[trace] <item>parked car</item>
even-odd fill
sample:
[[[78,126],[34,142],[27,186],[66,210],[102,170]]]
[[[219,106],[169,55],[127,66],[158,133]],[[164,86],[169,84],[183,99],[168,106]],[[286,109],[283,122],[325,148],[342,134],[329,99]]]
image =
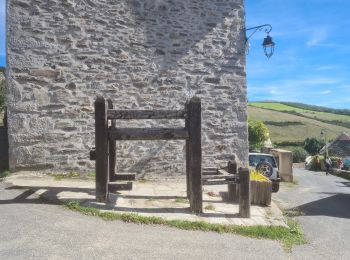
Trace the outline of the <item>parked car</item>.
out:
[[[274,192],[278,192],[279,188],[280,180],[277,164],[273,155],[269,154],[257,153],[249,153],[249,164],[250,168],[254,168],[268,178],[269,178],[272,183],[272,191]]]

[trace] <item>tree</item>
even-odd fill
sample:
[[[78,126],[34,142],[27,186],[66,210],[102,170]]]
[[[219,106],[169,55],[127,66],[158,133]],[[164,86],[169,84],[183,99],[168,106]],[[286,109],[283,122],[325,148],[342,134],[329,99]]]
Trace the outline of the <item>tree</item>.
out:
[[[267,141],[269,137],[269,132],[267,127],[263,122],[259,121],[255,121],[249,120],[248,123],[249,148],[252,149],[257,149],[262,147],[265,141]]]
[[[315,155],[319,153],[319,152],[325,144],[326,143],[322,140],[315,138],[306,138],[304,142],[304,149],[311,155]]]

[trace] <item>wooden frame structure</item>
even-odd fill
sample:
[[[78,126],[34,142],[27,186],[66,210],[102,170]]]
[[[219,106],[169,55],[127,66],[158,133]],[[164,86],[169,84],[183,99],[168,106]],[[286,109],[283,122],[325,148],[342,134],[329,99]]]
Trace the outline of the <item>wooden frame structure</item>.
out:
[[[116,141],[121,140],[186,140],[186,168],[187,196],[189,200],[191,211],[195,213],[202,213],[202,170],[201,166],[202,162],[201,133],[201,99],[194,97],[186,103],[184,110],[114,110],[112,101],[108,99],[108,105],[102,96],[98,96],[95,102],[95,151],[90,151],[90,159],[96,160],[96,201],[105,202],[108,200],[109,192],[119,190],[128,190],[132,189],[132,183],[118,183],[115,181],[135,180],[135,174],[115,174],[116,154]],[[185,128],[117,128],[116,121],[125,119],[185,119]]]

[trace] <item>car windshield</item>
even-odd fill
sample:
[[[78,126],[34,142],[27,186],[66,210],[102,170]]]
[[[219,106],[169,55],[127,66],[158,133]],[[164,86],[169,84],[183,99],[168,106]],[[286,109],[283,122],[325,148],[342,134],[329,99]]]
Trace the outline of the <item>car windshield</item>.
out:
[[[266,162],[270,163],[275,169],[277,167],[276,164],[275,160],[273,156],[263,155],[258,154],[254,155],[249,155],[249,166],[254,167],[259,163],[262,162]]]

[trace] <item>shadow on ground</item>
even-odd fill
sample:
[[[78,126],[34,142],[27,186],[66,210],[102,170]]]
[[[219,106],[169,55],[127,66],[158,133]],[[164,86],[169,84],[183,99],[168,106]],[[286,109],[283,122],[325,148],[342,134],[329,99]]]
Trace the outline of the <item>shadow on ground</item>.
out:
[[[302,216],[325,216],[341,218],[350,218],[350,194],[342,193],[327,193],[323,192],[320,194],[331,195],[331,196],[318,200],[304,204],[294,208],[290,209],[290,211],[300,211]]]
[[[16,204],[14,203],[22,204],[26,203],[27,204],[62,204],[66,201],[73,201],[78,199],[72,197],[66,197],[63,199],[58,195],[63,192],[81,193],[85,193],[91,196],[95,196],[95,190],[90,188],[59,187],[27,186],[7,186],[5,190],[13,190],[22,191],[20,194],[13,198],[9,199],[0,199],[0,205],[5,204]],[[181,196],[142,196],[134,195],[112,194],[110,198],[110,202],[106,204],[96,202],[94,198],[90,199],[79,200],[82,205],[91,206],[103,210],[113,210],[126,212],[143,213],[157,213],[186,214],[190,215],[194,214],[190,210],[188,203],[179,203],[184,205],[180,208],[179,204],[174,204],[174,207],[133,207],[131,204],[130,207],[124,206],[117,206],[116,204],[119,199],[136,200],[174,200],[178,199],[185,200],[188,198]],[[234,214],[230,214],[217,212],[206,212],[199,215],[203,217],[215,217],[238,218],[240,217],[238,213]],[[34,194],[39,191],[40,195],[39,197]],[[45,191],[41,193],[40,191]],[[212,202],[216,201],[207,201]]]

